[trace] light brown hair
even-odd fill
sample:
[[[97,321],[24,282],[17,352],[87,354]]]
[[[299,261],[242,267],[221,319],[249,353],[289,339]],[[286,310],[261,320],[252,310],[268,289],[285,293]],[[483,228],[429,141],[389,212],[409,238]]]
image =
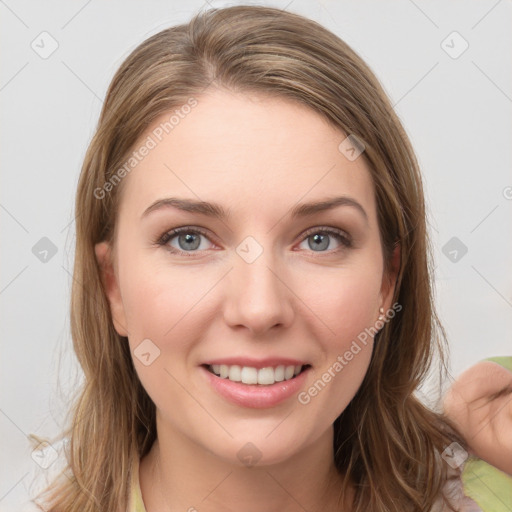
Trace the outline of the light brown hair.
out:
[[[430,510],[447,478],[447,467],[439,453],[455,439],[464,447],[464,443],[443,416],[427,408],[415,395],[437,353],[440,368],[446,368],[446,339],[433,307],[432,274],[423,191],[419,167],[407,136],[382,87],[368,66],[344,41],[312,20],[272,7],[238,6],[199,13],[190,23],[166,29],[146,40],[127,57],[114,77],[108,91],[96,131],[85,157],[76,194],[76,245],[71,306],[71,328],[74,348],[85,376],[83,389],[73,408],[69,428],[62,434],[69,437],[67,477],[57,481],[47,490],[48,502],[44,510],[59,512],[125,511],[132,458],[145,456],[156,437],[155,406],[143,388],[134,369],[128,343],[115,331],[93,247],[102,240],[115,241],[116,221],[123,181],[99,200],[94,192],[106,184],[127,159],[138,139],[156,118],[200,96],[207,87],[225,88],[237,92],[255,92],[296,101],[316,111],[344,134],[354,134],[365,146],[364,154],[373,180],[385,263],[389,265],[393,248],[400,245],[400,267],[393,299],[404,309],[378,333],[368,372],[355,397],[334,423],[334,453],[336,466],[356,483],[354,511]]]

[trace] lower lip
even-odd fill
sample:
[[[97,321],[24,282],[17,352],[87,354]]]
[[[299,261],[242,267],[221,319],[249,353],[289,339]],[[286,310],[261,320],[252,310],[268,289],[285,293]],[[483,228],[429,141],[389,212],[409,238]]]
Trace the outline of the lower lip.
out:
[[[209,383],[222,397],[235,404],[243,407],[256,408],[260,409],[273,407],[279,404],[298,392],[304,384],[306,377],[310,367],[307,368],[294,378],[289,380],[275,383],[271,385],[249,385],[232,381],[227,378],[221,378],[212,373],[205,367],[202,366],[200,368],[205,375]]]

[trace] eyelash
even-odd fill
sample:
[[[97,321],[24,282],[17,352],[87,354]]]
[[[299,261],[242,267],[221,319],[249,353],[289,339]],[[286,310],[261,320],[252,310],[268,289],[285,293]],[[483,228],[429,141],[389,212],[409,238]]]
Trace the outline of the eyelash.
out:
[[[196,253],[202,251],[183,251],[170,246],[167,246],[168,242],[181,233],[199,234],[209,239],[208,233],[200,228],[184,226],[166,232],[155,240],[154,243],[159,246],[163,246],[173,254],[183,255],[187,257],[193,257]],[[351,238],[344,233],[343,231],[327,227],[315,227],[307,230],[303,235],[301,242],[314,234],[325,234],[333,236],[341,243],[341,247],[333,250],[323,251],[310,251],[322,254],[334,254],[346,249],[352,248],[353,244]]]

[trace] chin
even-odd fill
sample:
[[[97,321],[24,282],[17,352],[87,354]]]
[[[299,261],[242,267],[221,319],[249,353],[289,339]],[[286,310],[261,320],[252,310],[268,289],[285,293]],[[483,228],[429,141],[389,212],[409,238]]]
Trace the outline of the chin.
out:
[[[224,444],[223,450],[219,450],[218,444],[216,449],[206,448],[211,452],[213,456],[224,460],[227,464],[234,465],[241,467],[259,467],[272,466],[284,463],[290,460],[298,453],[299,449],[298,444],[294,442],[287,432],[283,435],[272,434],[267,438],[267,430],[254,436],[246,435],[230,440]]]

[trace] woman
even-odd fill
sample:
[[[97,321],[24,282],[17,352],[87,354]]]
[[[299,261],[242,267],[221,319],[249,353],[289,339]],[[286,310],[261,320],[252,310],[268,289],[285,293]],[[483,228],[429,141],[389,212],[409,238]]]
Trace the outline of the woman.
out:
[[[437,350],[444,365],[444,337],[433,307],[424,202],[419,169],[407,137],[380,84],[364,62],[339,38],[312,21],[279,9],[240,6],[198,14],[189,24],[162,31],[141,44],[122,64],[109,88],[97,130],[84,161],[76,199],[76,249],[72,303],[72,337],[86,379],[69,431],[69,473],[46,493],[45,511],[284,510],[468,510],[476,505],[461,494],[460,462],[447,461],[446,448],[465,444],[448,419],[424,406],[415,395]]]

